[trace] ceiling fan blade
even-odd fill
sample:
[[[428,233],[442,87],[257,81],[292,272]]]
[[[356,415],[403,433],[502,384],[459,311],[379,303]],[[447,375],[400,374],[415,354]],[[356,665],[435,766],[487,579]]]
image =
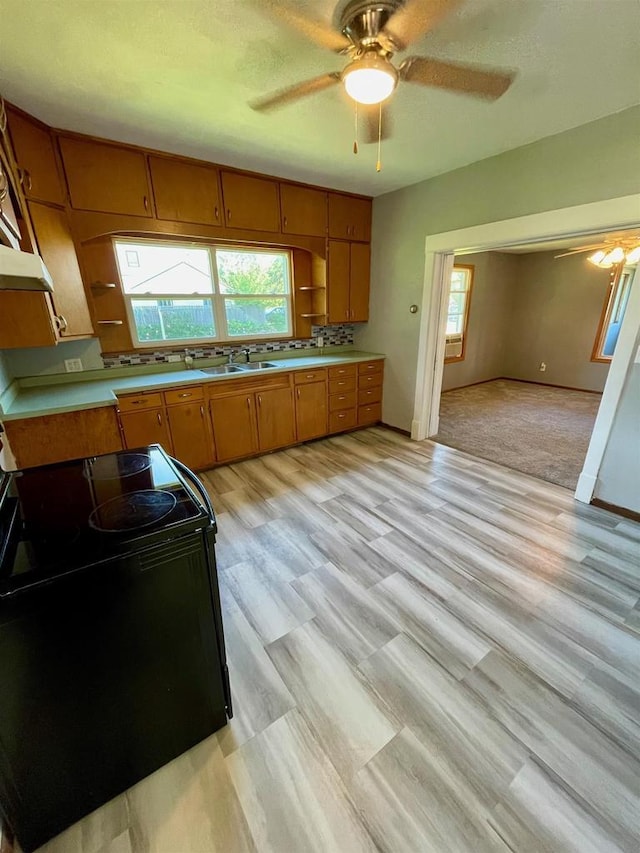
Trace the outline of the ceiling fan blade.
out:
[[[554,259],[570,256],[577,254],[583,253],[597,249],[605,249],[608,245],[600,243],[591,246],[583,247],[567,251],[567,252],[554,256]]]
[[[442,19],[450,14],[461,4],[463,0],[407,0],[408,1],[392,15],[383,30],[383,34],[393,41],[397,50],[401,51],[430,31],[435,28]]]
[[[254,0],[260,11],[264,11],[277,21],[284,23],[318,45],[329,50],[339,53],[345,52],[353,46],[352,42],[343,35],[332,28],[329,24],[317,19],[306,16],[292,3],[287,0]]]
[[[301,98],[315,94],[340,82],[341,76],[339,72],[332,72],[310,79],[279,90],[250,102],[251,109],[264,112],[284,106]]]
[[[472,65],[446,62],[426,57],[409,57],[403,61],[399,68],[402,79],[425,86],[431,86],[491,100],[497,99],[509,88],[515,77],[515,73],[491,71]]]
[[[360,105],[358,109],[362,110],[363,119],[362,142],[365,144],[377,143],[379,131],[379,104],[373,105]],[[382,104],[382,140],[390,138],[393,133],[393,123],[391,113],[391,108],[389,104]]]

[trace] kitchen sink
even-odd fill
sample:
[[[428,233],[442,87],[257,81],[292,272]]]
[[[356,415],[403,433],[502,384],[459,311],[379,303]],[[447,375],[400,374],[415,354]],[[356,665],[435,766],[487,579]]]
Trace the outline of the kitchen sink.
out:
[[[237,365],[219,365],[221,366],[206,368],[199,368],[199,372],[201,372],[210,375],[221,375],[234,373],[241,372],[241,368]]]
[[[257,370],[276,367],[277,365],[273,363],[260,361],[259,362],[255,362],[240,364],[237,366],[242,370]]]

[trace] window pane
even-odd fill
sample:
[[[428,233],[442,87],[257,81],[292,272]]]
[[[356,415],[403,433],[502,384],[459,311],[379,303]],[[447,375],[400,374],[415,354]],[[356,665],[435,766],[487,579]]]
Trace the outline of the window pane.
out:
[[[463,291],[467,289],[467,283],[468,275],[466,271],[456,270],[454,269],[451,276],[451,289],[455,291]]]
[[[131,305],[139,341],[169,341],[183,339],[211,338],[215,336],[215,327],[211,301],[207,299],[193,299],[177,300],[173,299],[139,300],[133,299]]]
[[[463,319],[462,315],[449,315],[447,322],[446,335],[462,333],[463,328]]]
[[[230,250],[217,250],[216,259],[221,293],[234,294],[283,294],[289,292],[289,276],[288,253],[253,252]]]
[[[465,305],[466,295],[465,293],[451,293],[449,297],[449,308],[448,310],[450,314],[456,313],[463,314]]]
[[[116,241],[115,245],[121,279],[125,294],[209,294],[213,291],[209,249],[177,245],[159,245]],[[138,261],[137,265],[131,263],[132,257]]]
[[[262,299],[240,298],[225,298],[224,302],[229,336],[250,336],[264,334],[286,334],[290,331],[287,315],[287,301],[283,298]]]

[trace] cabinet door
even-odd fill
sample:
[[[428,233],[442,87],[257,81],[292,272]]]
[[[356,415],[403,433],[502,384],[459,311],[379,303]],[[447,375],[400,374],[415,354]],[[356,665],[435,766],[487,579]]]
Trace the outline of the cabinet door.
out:
[[[371,237],[371,200],[333,193],[328,193],[328,219],[329,237],[343,239],[357,240],[368,242]]]
[[[164,410],[158,409],[154,410],[120,413],[120,418],[125,446],[130,449],[146,446],[150,444],[159,443],[170,455],[173,451]]]
[[[32,291],[8,291],[0,291],[0,350],[18,348],[54,346],[59,340],[54,321],[54,310],[48,293]]]
[[[296,427],[298,440],[303,441],[322,436],[327,434],[327,387],[325,382],[300,385],[296,386]]]
[[[214,452],[205,410],[204,403],[197,402],[178,405],[168,409],[168,417],[174,454],[179,460],[193,470],[199,470],[210,466],[214,460]]]
[[[226,225],[232,228],[278,232],[280,228],[280,217],[278,191],[278,184],[274,181],[228,172],[221,173]]]
[[[370,269],[370,245],[365,243],[352,243],[350,247],[350,321],[363,322],[368,321],[369,315]]]
[[[260,449],[265,451],[290,445],[295,443],[296,434],[294,420],[294,412],[292,392],[290,388],[278,388],[258,392],[255,394],[259,444]]]
[[[259,448],[255,421],[254,398],[253,392],[210,400],[210,407],[217,461],[222,462],[247,456],[257,452]]]
[[[93,335],[93,328],[76,253],[65,211],[32,201],[29,205],[29,212],[33,225],[40,253],[54,282],[54,290],[53,297],[55,310],[60,322],[60,335],[65,337]]]
[[[350,317],[350,243],[330,240],[328,249],[327,284],[328,322],[332,324],[348,322]]]
[[[110,145],[61,136],[59,140],[72,206],[77,209],[151,217],[150,196],[144,153],[122,146]]]
[[[282,212],[282,232],[290,234],[325,237],[327,230],[327,194],[319,190],[282,183],[280,187],[280,193]]]
[[[20,171],[19,175],[24,193],[27,198],[63,205],[65,201],[65,191],[58,169],[52,137],[48,129],[20,114],[8,109],[9,129],[15,158]]]
[[[149,161],[157,215],[158,219],[212,225],[222,225],[221,209],[218,185],[218,173],[215,169],[174,159],[150,156]]]

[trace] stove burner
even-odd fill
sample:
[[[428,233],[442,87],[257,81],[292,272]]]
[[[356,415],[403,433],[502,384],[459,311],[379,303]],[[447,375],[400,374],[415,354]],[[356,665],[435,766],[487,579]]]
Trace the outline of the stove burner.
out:
[[[94,509],[89,518],[89,526],[101,532],[114,533],[120,533],[135,530],[155,524],[167,516],[176,506],[177,500],[174,494],[168,491],[158,490],[142,490],[133,493],[121,495],[111,499]]]
[[[136,475],[151,468],[152,462],[149,454],[135,453],[120,452],[122,453],[108,455],[86,460],[83,469],[83,473],[86,479],[96,481],[117,480]]]

